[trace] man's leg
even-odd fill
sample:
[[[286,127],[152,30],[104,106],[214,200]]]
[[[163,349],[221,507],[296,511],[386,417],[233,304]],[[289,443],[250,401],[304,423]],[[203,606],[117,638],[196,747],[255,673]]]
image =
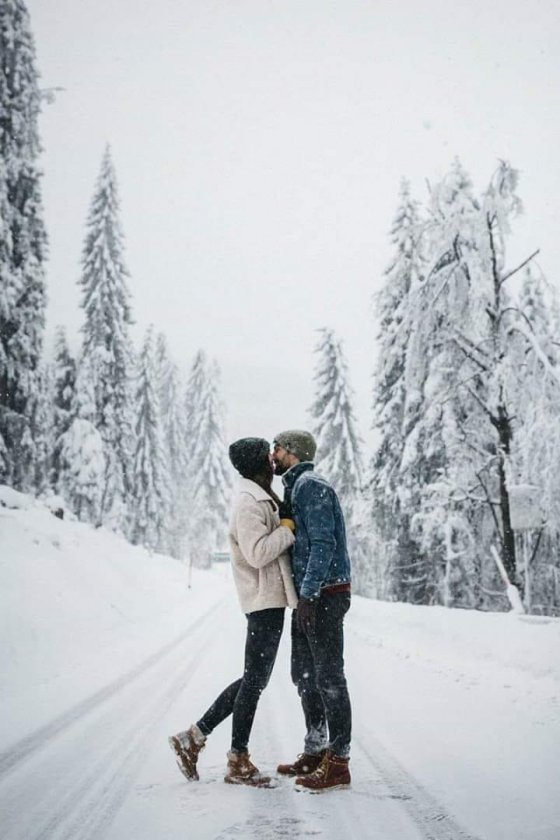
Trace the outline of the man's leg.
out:
[[[308,640],[313,659],[315,682],[324,704],[329,734],[329,747],[336,756],[347,758],[350,752],[351,730],[351,707],[344,670],[344,648],[343,625],[344,617],[350,606],[350,593],[334,593],[322,595],[318,603],[314,630],[309,633]]]
[[[325,706],[317,685],[314,658],[307,635],[301,632],[297,626],[296,611],[292,614],[291,637],[292,644],[291,655],[291,672],[292,680],[296,686],[300,697],[306,725],[306,734],[304,744],[304,753],[308,755],[318,755],[327,745],[327,723]]]

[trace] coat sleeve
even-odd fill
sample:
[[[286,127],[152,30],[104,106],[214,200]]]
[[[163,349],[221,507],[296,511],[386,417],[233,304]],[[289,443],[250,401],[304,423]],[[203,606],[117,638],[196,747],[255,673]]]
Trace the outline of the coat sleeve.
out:
[[[336,545],[334,512],[332,494],[329,488],[314,482],[310,481],[302,484],[298,494],[297,502],[299,511],[308,535],[309,543],[309,557],[303,581],[299,591],[302,598],[315,598],[319,596],[321,586],[326,578],[331,566]]]
[[[255,568],[261,568],[276,560],[281,554],[292,546],[295,538],[291,530],[285,526],[279,525],[270,531],[266,521],[266,513],[262,504],[249,497],[241,501],[236,513],[236,537],[241,552],[247,563]]]

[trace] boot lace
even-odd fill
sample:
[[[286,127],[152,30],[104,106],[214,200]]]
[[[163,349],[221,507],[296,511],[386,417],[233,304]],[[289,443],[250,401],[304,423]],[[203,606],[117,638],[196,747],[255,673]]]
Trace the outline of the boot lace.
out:
[[[326,778],[328,773],[329,763],[329,753],[325,752],[323,756],[319,765],[312,775],[317,779],[322,780]]]

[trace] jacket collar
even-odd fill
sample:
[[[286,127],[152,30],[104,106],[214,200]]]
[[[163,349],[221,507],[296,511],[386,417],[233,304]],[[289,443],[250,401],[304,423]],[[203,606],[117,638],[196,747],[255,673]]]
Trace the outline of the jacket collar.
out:
[[[292,489],[298,477],[307,471],[312,471],[314,468],[314,463],[310,461],[303,461],[296,464],[287,471],[282,477],[283,484],[288,490]]]
[[[257,501],[266,501],[273,502],[272,498],[262,487],[252,480],[245,478],[241,478],[239,484],[239,492],[248,493]]]

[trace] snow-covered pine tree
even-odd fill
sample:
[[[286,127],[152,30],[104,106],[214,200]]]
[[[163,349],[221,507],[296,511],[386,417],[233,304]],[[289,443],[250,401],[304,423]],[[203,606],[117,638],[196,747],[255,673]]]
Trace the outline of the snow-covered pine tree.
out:
[[[192,471],[192,465],[198,438],[198,431],[201,421],[201,408],[208,377],[209,363],[205,351],[201,349],[196,354],[188,375],[184,401],[185,413],[185,427],[186,455],[190,471]]]
[[[66,431],[56,441],[56,446],[59,468],[58,481],[54,488],[56,493],[61,495],[74,513],[81,520],[100,525],[103,486],[106,468],[103,441],[93,422],[97,412],[95,400],[92,374],[88,367],[87,362],[83,361],[78,370],[71,412],[73,419]]]
[[[315,389],[315,398],[310,410],[312,421],[312,430],[317,442],[316,467],[334,486],[343,506],[349,511],[362,485],[363,477],[362,455],[361,450],[362,442],[357,431],[353,404],[353,393],[349,382],[348,369],[341,342],[330,328],[321,328],[315,350],[318,357],[314,373]]]
[[[184,555],[187,524],[186,511],[186,486],[189,468],[187,453],[186,416],[178,367],[170,358],[165,337],[161,332],[156,339],[156,358],[158,393],[162,423],[163,443],[169,468],[169,509],[165,527],[167,552],[178,559],[182,559]]]
[[[51,471],[50,482],[53,487],[58,486],[60,478],[60,452],[56,443],[69,427],[73,419],[72,410],[76,380],[76,363],[70,352],[64,327],[58,326],[55,333],[54,356],[52,366],[53,437],[54,443]]]
[[[204,568],[210,566],[212,552],[224,546],[229,510],[229,496],[231,489],[231,475],[224,436],[223,408],[219,395],[220,372],[216,362],[208,362],[204,353],[200,350],[194,361],[187,389],[187,396],[190,402],[188,421],[188,436],[189,482],[187,502],[188,533],[187,537],[190,562],[195,566]]]
[[[557,341],[555,315],[558,308],[557,293],[553,287],[547,286],[542,274],[527,266],[518,302],[518,308],[525,326],[529,328],[536,344],[528,343],[524,335],[515,336],[518,351],[516,368],[519,374],[510,390],[510,397],[515,403],[515,424],[508,478],[510,492],[515,492],[534,508],[538,508],[538,522],[528,523],[527,527],[516,532],[516,548],[519,559],[518,572],[523,587],[525,607],[531,612],[560,614],[560,429],[560,385],[546,369],[548,364],[552,370],[560,371],[560,345]]]
[[[373,392],[373,428],[376,438],[376,447],[371,466],[371,477],[368,489],[372,497],[370,518],[379,548],[373,552],[376,564],[376,591],[379,596],[393,600],[415,600],[418,586],[413,582],[425,577],[423,567],[425,561],[410,535],[410,518],[417,502],[418,476],[426,468],[421,464],[422,450],[414,452],[415,474],[401,469],[406,437],[411,435],[418,421],[419,398],[425,375],[422,355],[408,349],[414,341],[414,302],[418,293],[423,262],[419,245],[421,226],[418,204],[411,198],[409,183],[403,179],[397,209],[391,230],[391,237],[395,250],[394,256],[386,270],[383,286],[374,299],[378,325],[378,353]]]
[[[40,152],[38,125],[40,102],[34,45],[27,8],[23,0],[5,0],[0,5],[0,349],[0,481],[26,491],[34,490],[36,452],[32,400],[39,387],[39,371],[45,319],[45,296],[44,265],[47,243],[44,225],[37,160]]]
[[[41,496],[49,495],[52,487],[52,463],[56,437],[54,427],[54,408],[52,400],[53,389],[52,380],[52,369],[50,365],[44,363],[39,366],[37,381],[37,387],[30,401],[31,407],[30,418],[33,435],[35,452],[34,475],[33,485],[36,493]]]
[[[173,363],[170,358],[166,335],[160,331],[157,335],[155,343],[155,357],[156,387],[160,409],[163,418],[170,404],[169,383]]]
[[[558,545],[560,453],[559,409],[560,367],[554,335],[556,304],[545,303],[533,277],[526,278],[519,305],[510,291],[510,281],[532,258],[513,268],[506,267],[506,243],[511,221],[520,209],[516,172],[506,162],[501,163],[481,197],[477,197],[467,174],[458,162],[431,193],[427,219],[418,230],[417,251],[423,258],[406,295],[400,289],[394,299],[379,297],[380,309],[390,313],[381,337],[380,365],[376,381],[376,424],[381,442],[374,460],[374,513],[382,550],[398,560],[386,596],[418,602],[487,608],[509,608],[505,588],[491,554],[497,549],[510,580],[526,589],[532,586],[533,608],[549,612],[560,598],[560,572],[556,558]],[[512,515],[512,504],[537,487],[546,525],[530,535],[515,532],[520,514]],[[403,335],[401,347],[393,340],[393,311],[402,312],[395,335]],[[382,492],[388,487],[395,500],[387,515]],[[520,568],[518,554],[532,566],[529,577]],[[536,547],[547,570],[540,569],[534,558]]]
[[[442,603],[448,606],[474,606],[478,603],[480,578],[478,567],[481,559],[473,535],[481,523],[472,519],[487,512],[483,500],[478,507],[474,488],[478,483],[472,461],[472,451],[484,451],[491,431],[481,408],[461,383],[471,384],[470,359],[463,354],[484,339],[479,330],[484,323],[484,304],[491,294],[492,284],[481,254],[487,252],[481,229],[481,207],[474,194],[472,182],[458,160],[432,192],[428,218],[422,231],[421,248],[428,261],[411,301],[410,345],[407,350],[406,372],[405,437],[401,471],[411,536],[415,540],[419,566],[416,573],[405,578],[413,600],[422,603]]]
[[[136,449],[134,458],[132,499],[133,503],[130,533],[132,543],[141,544],[152,550],[163,550],[165,546],[165,532],[169,506],[169,470],[163,440],[162,422],[156,382],[157,376],[153,331],[151,326],[146,334],[138,365],[138,383],[136,393],[136,423],[135,427]]]
[[[506,242],[512,220],[521,207],[516,193],[518,174],[505,162],[499,166],[479,201],[463,189],[462,200],[457,204],[458,167],[433,191],[433,223],[429,233],[433,266],[423,286],[425,304],[420,325],[429,362],[429,372],[424,391],[425,409],[422,424],[444,456],[439,471],[424,488],[423,504],[415,520],[418,542],[437,559],[444,603],[508,608],[504,588],[490,557],[492,548],[499,552],[510,581],[521,585],[512,512],[512,492],[516,477],[516,439],[520,437],[523,413],[520,403],[531,390],[534,375],[528,375],[527,354],[532,348],[542,364],[542,373],[556,389],[560,384],[560,376],[541,346],[537,336],[511,295],[508,282],[531,258],[512,270],[506,267]],[[500,588],[504,594],[499,600],[495,594]]]
[[[82,290],[82,306],[85,316],[81,361],[92,374],[95,410],[94,424],[101,436],[104,445],[105,473],[102,490],[102,521],[115,530],[126,531],[131,489],[131,467],[133,459],[134,443],[132,396],[132,360],[133,354],[129,332],[131,322],[130,295],[127,284],[128,272],[124,264],[123,238],[119,216],[119,201],[116,177],[108,146],[104,153],[87,223],[87,229],[83,251],[81,284]]]
[[[315,350],[317,359],[314,376],[315,386],[315,398],[310,408],[312,430],[318,445],[315,461],[317,471],[324,475],[335,488],[346,518],[350,551],[352,556],[354,580],[358,591],[364,592],[369,584],[370,571],[368,567],[370,556],[363,540],[357,540],[356,513],[361,500],[363,486],[362,442],[357,431],[353,403],[353,393],[350,385],[347,364],[344,356],[341,342],[330,328],[321,328]]]
[[[522,285],[519,295],[518,310],[530,325],[539,346],[546,355],[551,365],[556,368],[560,363],[560,345],[557,333],[560,329],[560,323],[555,323],[559,313],[558,294],[555,288],[547,284],[545,279],[541,273],[530,264],[524,268]],[[528,364],[535,365],[539,361],[534,347],[527,347]]]

